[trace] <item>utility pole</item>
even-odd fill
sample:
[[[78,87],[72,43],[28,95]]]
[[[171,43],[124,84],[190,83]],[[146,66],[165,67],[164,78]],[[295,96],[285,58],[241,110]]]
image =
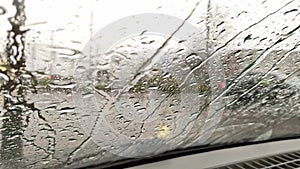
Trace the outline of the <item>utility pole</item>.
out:
[[[210,54],[211,46],[212,44],[211,39],[212,41],[211,36],[211,31],[210,33],[211,29],[210,28],[212,23],[211,18],[212,20],[211,13],[211,0],[208,0],[207,6],[206,19],[206,31],[207,29],[206,36],[207,39],[206,44],[206,53],[208,57]]]

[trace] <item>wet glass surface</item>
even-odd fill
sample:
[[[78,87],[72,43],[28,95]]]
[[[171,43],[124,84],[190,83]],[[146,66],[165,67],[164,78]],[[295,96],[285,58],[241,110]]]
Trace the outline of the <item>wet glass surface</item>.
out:
[[[4,0],[0,6],[0,168],[71,168],[118,161],[123,159],[147,157],[182,148],[205,145],[229,145],[234,143],[251,142],[299,135],[300,109],[300,56],[299,52],[300,34],[300,2],[296,0],[284,0],[280,1],[264,0],[247,1],[237,0],[207,0],[151,1],[89,0],[83,1],[75,0],[71,3],[67,0],[54,1],[46,0]]]

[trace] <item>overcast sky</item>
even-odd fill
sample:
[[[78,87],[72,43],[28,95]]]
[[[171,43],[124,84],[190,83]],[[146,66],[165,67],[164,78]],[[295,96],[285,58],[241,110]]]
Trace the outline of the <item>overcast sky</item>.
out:
[[[72,46],[72,48],[82,49],[91,36],[106,25],[123,17],[143,13],[162,13],[178,17],[183,19],[187,17],[194,7],[197,2],[197,0],[114,0],[26,0],[26,11],[27,19],[25,27],[31,30],[27,35],[27,43],[39,43],[63,46]],[[228,28],[222,38],[219,38],[219,43],[223,43],[241,30],[258,21],[262,18],[278,9],[290,1],[284,0],[268,0],[264,2],[263,0],[253,0],[249,1],[243,0],[212,0],[212,10],[211,14],[217,24],[218,22],[225,21],[224,26]],[[0,5],[7,9],[7,13],[0,16],[0,41],[3,42],[6,38],[7,31],[9,28],[9,24],[7,18],[14,15],[15,11],[10,0],[3,0]],[[193,15],[188,21],[198,27],[203,27],[203,24],[197,24],[205,19],[207,0],[202,0]],[[279,18],[281,24],[288,24],[291,28],[295,25],[300,22],[299,15],[296,18],[294,14],[286,15],[282,20]],[[276,30],[278,23],[276,23],[276,13],[269,22],[274,21],[273,26],[268,23],[270,31],[271,30]],[[264,26],[257,28],[257,36],[262,36],[266,34]],[[300,2],[296,0],[285,8],[299,8]],[[1,43],[0,47],[0,51],[3,51],[3,47],[6,43]]]

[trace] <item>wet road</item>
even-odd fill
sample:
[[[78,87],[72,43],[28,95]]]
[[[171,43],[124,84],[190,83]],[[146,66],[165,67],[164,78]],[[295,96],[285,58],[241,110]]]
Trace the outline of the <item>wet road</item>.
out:
[[[33,113],[28,116],[29,122],[22,139],[24,159],[27,166],[33,165],[38,166],[53,165],[57,167],[57,164],[65,165],[67,163],[75,165],[77,160],[81,160],[96,161],[100,159],[104,161],[109,159],[110,156],[116,159],[123,157],[118,157],[103,149],[97,136],[91,136],[80,119],[80,114],[76,113],[74,101],[75,98],[70,94],[54,92],[46,94],[45,92],[38,94],[28,95],[28,103],[35,103],[36,108],[40,110],[38,113]],[[207,143],[215,144],[219,143],[228,144],[247,141],[256,141],[293,135],[299,131],[300,114],[299,113],[299,89],[291,84],[279,83],[263,84],[247,95],[243,96],[242,100],[233,103],[225,109],[222,118],[213,134],[207,141]],[[227,99],[228,103],[232,102],[236,97],[241,96],[239,89],[228,94]],[[131,129],[127,130],[123,130],[123,135],[130,137],[130,134],[134,134],[139,127],[135,127]],[[108,118],[107,121],[116,128],[124,123],[116,123],[115,118]],[[191,130],[190,136],[186,137],[190,142],[184,142],[187,144],[194,143],[195,137]],[[157,137],[151,132],[144,131],[145,135]],[[247,78],[247,84],[250,86],[257,81],[252,81]],[[91,119],[96,119],[99,114],[95,114]],[[286,98],[284,103],[278,98]],[[124,117],[130,117],[125,111]],[[268,78],[276,78],[274,75]],[[116,140],[119,145],[123,144]],[[108,111],[102,113],[110,114]],[[257,79],[257,76],[250,76]],[[245,84],[241,86],[245,87]],[[28,159],[27,163],[25,159]]]

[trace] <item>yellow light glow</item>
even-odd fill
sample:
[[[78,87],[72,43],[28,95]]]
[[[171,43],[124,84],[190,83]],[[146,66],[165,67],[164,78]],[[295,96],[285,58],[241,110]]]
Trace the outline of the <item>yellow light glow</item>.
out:
[[[158,138],[166,138],[169,134],[170,131],[168,126],[166,125],[162,125],[160,128],[160,129],[157,135]]]

